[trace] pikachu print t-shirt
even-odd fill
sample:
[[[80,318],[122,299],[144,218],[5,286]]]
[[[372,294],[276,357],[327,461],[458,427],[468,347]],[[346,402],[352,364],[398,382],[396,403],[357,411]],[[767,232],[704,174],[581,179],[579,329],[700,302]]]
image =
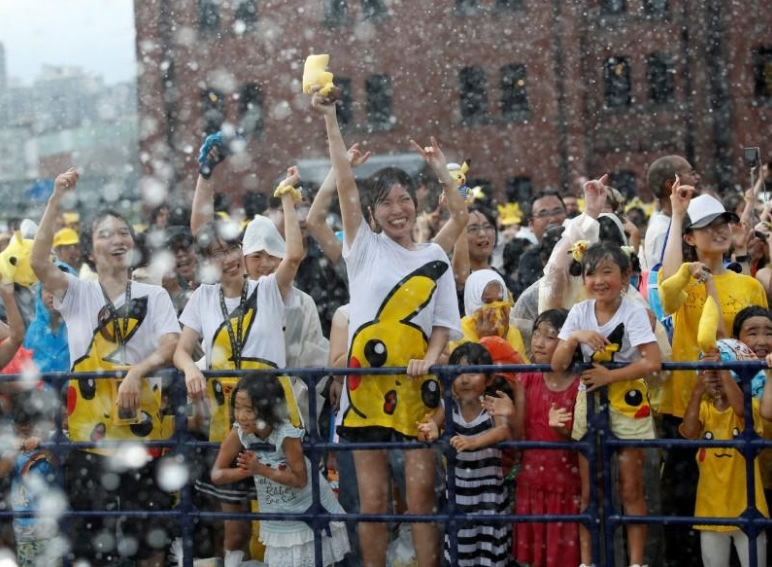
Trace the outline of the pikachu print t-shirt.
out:
[[[113,300],[117,321],[111,312],[98,281],[85,281],[68,274],[68,288],[62,300],[55,300],[55,308],[59,310],[68,328],[68,343],[73,372],[89,372],[124,369],[145,359],[157,348],[161,337],[171,333],[180,334],[180,326],[169,294],[162,287],[136,282],[130,282],[130,306],[125,306],[125,294]],[[126,440],[141,440],[160,439],[166,436],[162,431],[160,409],[161,387],[160,378],[145,377],[141,387],[139,422],[128,425],[116,423],[115,387],[119,380],[107,379],[79,379],[69,381],[67,394],[68,426],[71,439],[75,441]],[[98,454],[109,454],[109,450],[95,449]]]
[[[255,280],[247,280],[246,305],[241,306],[241,297],[225,298],[225,306],[229,316],[227,324],[223,315],[220,300],[220,284],[199,286],[191,296],[180,318],[181,323],[195,331],[202,339],[208,369],[217,370],[236,369],[236,363],[231,338],[227,325],[230,325],[234,337],[241,346],[240,359],[240,370],[252,369],[283,368],[286,362],[284,331],[286,309],[274,274]],[[222,441],[231,428],[230,401],[232,391],[238,381],[238,377],[230,378],[219,377],[207,380],[207,389],[211,407],[209,441]],[[290,419],[296,427],[300,423],[289,379],[281,377],[290,412]],[[237,337],[240,318],[241,320],[241,337]]]
[[[437,244],[418,244],[410,251],[382,234],[375,234],[363,220],[351,248],[344,244],[344,257],[347,267],[351,300],[349,314],[349,367],[406,367],[410,359],[422,359],[425,355],[433,326],[445,327],[450,330],[450,340],[457,340],[462,337],[455,285],[447,255]],[[433,375],[412,379],[404,375],[360,376],[347,376],[342,405],[346,407],[342,422],[344,428],[375,426],[387,427],[410,437],[417,434],[416,423],[438,407],[441,397],[439,382]]]

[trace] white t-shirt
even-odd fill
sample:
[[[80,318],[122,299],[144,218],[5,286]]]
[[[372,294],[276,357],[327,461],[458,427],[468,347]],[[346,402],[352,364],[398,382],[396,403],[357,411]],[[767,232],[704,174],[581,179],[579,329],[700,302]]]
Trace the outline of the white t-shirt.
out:
[[[661,211],[655,211],[650,218],[644,239],[644,250],[642,266],[642,270],[649,270],[661,262],[662,257],[664,250],[671,219]]]
[[[89,372],[120,369],[141,362],[156,350],[163,335],[180,333],[180,326],[169,294],[163,287],[130,281],[130,307],[126,321],[125,295],[114,299],[113,305],[118,315],[117,321],[110,317],[111,312],[98,281],[79,279],[67,273],[68,287],[62,300],[55,299],[54,306],[61,314],[68,328],[68,341],[73,372]],[[139,422],[131,425],[117,423],[115,397],[118,379],[71,379],[68,388],[68,426],[71,439],[75,441],[126,440],[164,439],[169,437],[172,432],[160,414],[161,380],[145,376],[141,384]],[[95,449],[97,453],[110,454],[111,450]],[[125,340],[124,349],[121,344],[120,336]]]
[[[203,340],[203,347],[206,353],[207,368],[214,370],[236,369],[230,334],[227,325],[231,327],[234,337],[241,343],[240,366],[242,370],[252,369],[283,368],[286,364],[286,354],[284,333],[285,319],[285,308],[275,273],[256,280],[247,280],[246,309],[240,309],[241,297],[225,298],[225,305],[230,318],[226,325],[220,302],[220,284],[203,284],[193,292],[180,318],[180,322],[195,331]],[[238,381],[237,377],[220,377],[207,380],[207,391],[210,404],[209,440],[213,442],[222,441],[230,430],[232,419],[230,404],[232,393]],[[289,419],[296,427],[302,423],[290,380],[286,377],[280,377],[290,413]],[[242,320],[241,337],[237,337],[239,316]]]
[[[248,280],[247,308],[242,321],[242,335],[245,339],[241,351],[242,366],[249,361],[258,361],[275,368],[283,368],[286,363],[285,345],[283,329],[285,325],[283,300],[274,274],[255,280]],[[230,337],[225,326],[220,301],[220,284],[202,284],[194,291],[180,317],[180,322],[198,333],[202,340],[206,354],[207,368],[214,369],[234,368],[226,362],[232,362]],[[235,337],[237,313],[233,311],[239,308],[241,297],[225,298],[225,304],[233,323],[233,329]]]
[[[609,321],[602,325],[598,324],[595,314],[595,299],[585,300],[571,308],[564,324],[560,331],[559,336],[560,340],[567,340],[572,333],[581,330],[595,331],[608,338],[613,348],[609,362],[629,363],[640,359],[639,345],[657,342],[651,327],[651,323],[644,307],[639,303],[624,297],[619,308]],[[590,361],[593,356],[593,350],[587,345],[581,343],[581,350],[585,361]]]
[[[343,256],[347,265],[351,300],[349,316],[349,365],[364,367],[405,367],[410,359],[423,359],[434,326],[449,328],[451,341],[462,337],[455,285],[447,254],[436,244],[417,244],[414,249],[406,249],[383,234],[375,234],[363,219],[352,246],[344,245]],[[438,406],[441,395],[438,381],[434,376],[413,380],[393,375],[362,379],[351,377],[346,381],[346,412],[342,419],[344,427],[381,426],[391,428],[405,435],[415,436],[417,432],[415,423]]]

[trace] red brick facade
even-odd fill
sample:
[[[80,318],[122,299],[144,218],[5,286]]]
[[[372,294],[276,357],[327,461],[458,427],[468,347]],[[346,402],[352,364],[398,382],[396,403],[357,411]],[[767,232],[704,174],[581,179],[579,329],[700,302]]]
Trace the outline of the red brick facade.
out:
[[[760,145],[772,159],[772,99],[754,96],[753,49],[772,46],[772,13],[759,2],[720,2],[716,0],[602,0],[567,2],[559,0],[384,0],[386,14],[366,20],[363,6],[378,6],[375,0],[256,0],[256,22],[242,33],[234,32],[236,0],[222,0],[215,4],[220,23],[207,31],[201,30],[199,7],[205,0],[135,0],[139,104],[144,171],[168,184],[176,197],[191,197],[196,171],[194,160],[203,137],[202,91],[212,87],[222,92],[226,119],[239,123],[239,91],[247,82],[260,85],[263,131],[248,140],[252,162],[241,172],[231,163],[226,187],[237,199],[247,189],[267,191],[275,178],[296,159],[325,157],[327,149],[322,120],[308,111],[307,97],[299,93],[303,62],[307,53],[329,53],[335,77],[351,79],[352,123],[344,132],[347,142],[361,141],[374,153],[409,152],[409,138],[425,141],[435,134],[452,159],[472,158],[471,178],[488,180],[501,198],[510,179],[529,177],[535,190],[549,186],[575,189],[578,176],[624,171],[634,175],[639,193],[645,190],[644,173],[649,161],[666,153],[680,153],[692,159],[706,182],[721,187],[746,180],[741,151],[744,145]],[[393,123],[389,130],[371,131],[367,125],[367,77],[382,73],[391,76]],[[480,67],[487,78],[487,115],[471,123],[462,119],[459,73],[463,67]],[[502,66],[524,64],[527,111],[515,112],[516,121],[505,118],[500,109]],[[651,102],[646,56],[660,51],[671,66],[664,81],[673,80],[672,100],[666,91],[660,103]],[[607,108],[605,70],[609,57],[618,58],[608,71],[622,88],[615,96],[619,107]],[[327,11],[332,3],[348,6],[347,21],[330,24]],[[630,82],[629,98],[624,91],[626,69],[622,58],[627,58]],[[764,87],[772,91],[772,66],[770,62]],[[659,5],[667,5],[664,15],[656,14]]]

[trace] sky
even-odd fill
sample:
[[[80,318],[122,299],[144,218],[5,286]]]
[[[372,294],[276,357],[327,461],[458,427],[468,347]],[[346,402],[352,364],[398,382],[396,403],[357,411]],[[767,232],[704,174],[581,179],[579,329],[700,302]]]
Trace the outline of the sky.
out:
[[[130,80],[135,75],[133,0],[0,0],[0,41],[5,46],[7,76],[21,79],[27,86],[38,76],[41,64],[81,66],[84,71],[96,72],[102,75],[108,84]]]

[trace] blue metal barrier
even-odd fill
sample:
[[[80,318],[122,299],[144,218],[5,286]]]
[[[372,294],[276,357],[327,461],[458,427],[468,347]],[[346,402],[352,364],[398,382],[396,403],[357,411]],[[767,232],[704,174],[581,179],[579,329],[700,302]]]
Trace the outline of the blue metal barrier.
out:
[[[501,442],[500,447],[555,449],[571,448],[586,455],[592,480],[600,473],[603,497],[599,499],[597,482],[590,483],[590,506],[578,515],[568,516],[549,515],[519,516],[510,513],[496,516],[458,513],[455,509],[455,475],[447,474],[447,505],[441,513],[429,515],[396,515],[330,514],[322,509],[319,494],[319,475],[321,459],[325,450],[348,451],[359,449],[412,448],[430,445],[414,442],[335,444],[321,438],[316,427],[311,427],[304,449],[311,462],[310,476],[314,498],[312,509],[305,514],[235,514],[197,510],[193,503],[190,481],[179,491],[178,504],[174,510],[154,512],[100,511],[68,511],[63,520],[73,516],[127,516],[131,514],[144,514],[177,519],[183,543],[184,567],[192,567],[194,523],[196,519],[310,520],[316,534],[321,533],[323,522],[346,520],[388,522],[437,522],[449,527],[451,557],[455,558],[456,540],[456,523],[459,518],[489,523],[554,522],[582,522],[591,532],[593,555],[600,565],[614,567],[614,535],[616,528],[630,523],[667,524],[735,525],[743,529],[749,537],[750,565],[757,565],[756,537],[772,524],[756,510],[753,468],[754,459],[763,448],[772,448],[772,441],[760,439],[753,429],[750,388],[751,377],[766,366],[763,361],[663,364],[663,370],[734,369],[741,378],[745,399],[745,430],[739,438],[731,441],[703,441],[660,439],[640,441],[619,440],[608,432],[608,399],[601,391],[601,412],[596,413],[594,396],[588,396],[588,434],[579,442],[549,443],[529,441]],[[614,451],[623,446],[656,447],[665,448],[682,445],[693,447],[731,447],[740,450],[745,458],[748,502],[744,512],[739,518],[705,518],[666,516],[628,516],[617,512],[612,504],[611,495],[614,485],[610,469]],[[214,444],[196,441],[187,431],[187,404],[184,377],[174,369],[156,373],[172,377],[171,404],[175,417],[174,435],[170,440],[147,442],[147,446],[165,447],[185,463],[190,463],[194,448]],[[359,369],[306,368],[277,370],[205,372],[207,378],[236,376],[251,373],[298,376],[304,380],[309,389],[309,413],[312,424],[316,424],[319,410],[316,406],[315,383],[328,375],[381,375],[404,374],[405,368]],[[551,370],[547,365],[508,365],[504,366],[438,366],[431,369],[443,381],[446,407],[450,407],[450,384],[459,372],[487,372],[493,370],[509,372],[542,372]],[[71,443],[62,433],[61,411],[57,417],[57,433],[53,441],[41,444],[63,458],[72,449],[83,449],[105,443]],[[43,379],[60,391],[72,374],[44,374]],[[79,378],[106,378],[123,376],[125,372],[77,374]],[[455,451],[443,442],[448,472],[455,466]],[[443,440],[453,435],[452,412],[446,412],[446,427]],[[315,539],[316,565],[322,566],[321,537]],[[17,376],[0,376],[2,382],[24,380]],[[0,519],[15,516],[10,511],[0,511]],[[597,471],[598,454],[603,466]]]

